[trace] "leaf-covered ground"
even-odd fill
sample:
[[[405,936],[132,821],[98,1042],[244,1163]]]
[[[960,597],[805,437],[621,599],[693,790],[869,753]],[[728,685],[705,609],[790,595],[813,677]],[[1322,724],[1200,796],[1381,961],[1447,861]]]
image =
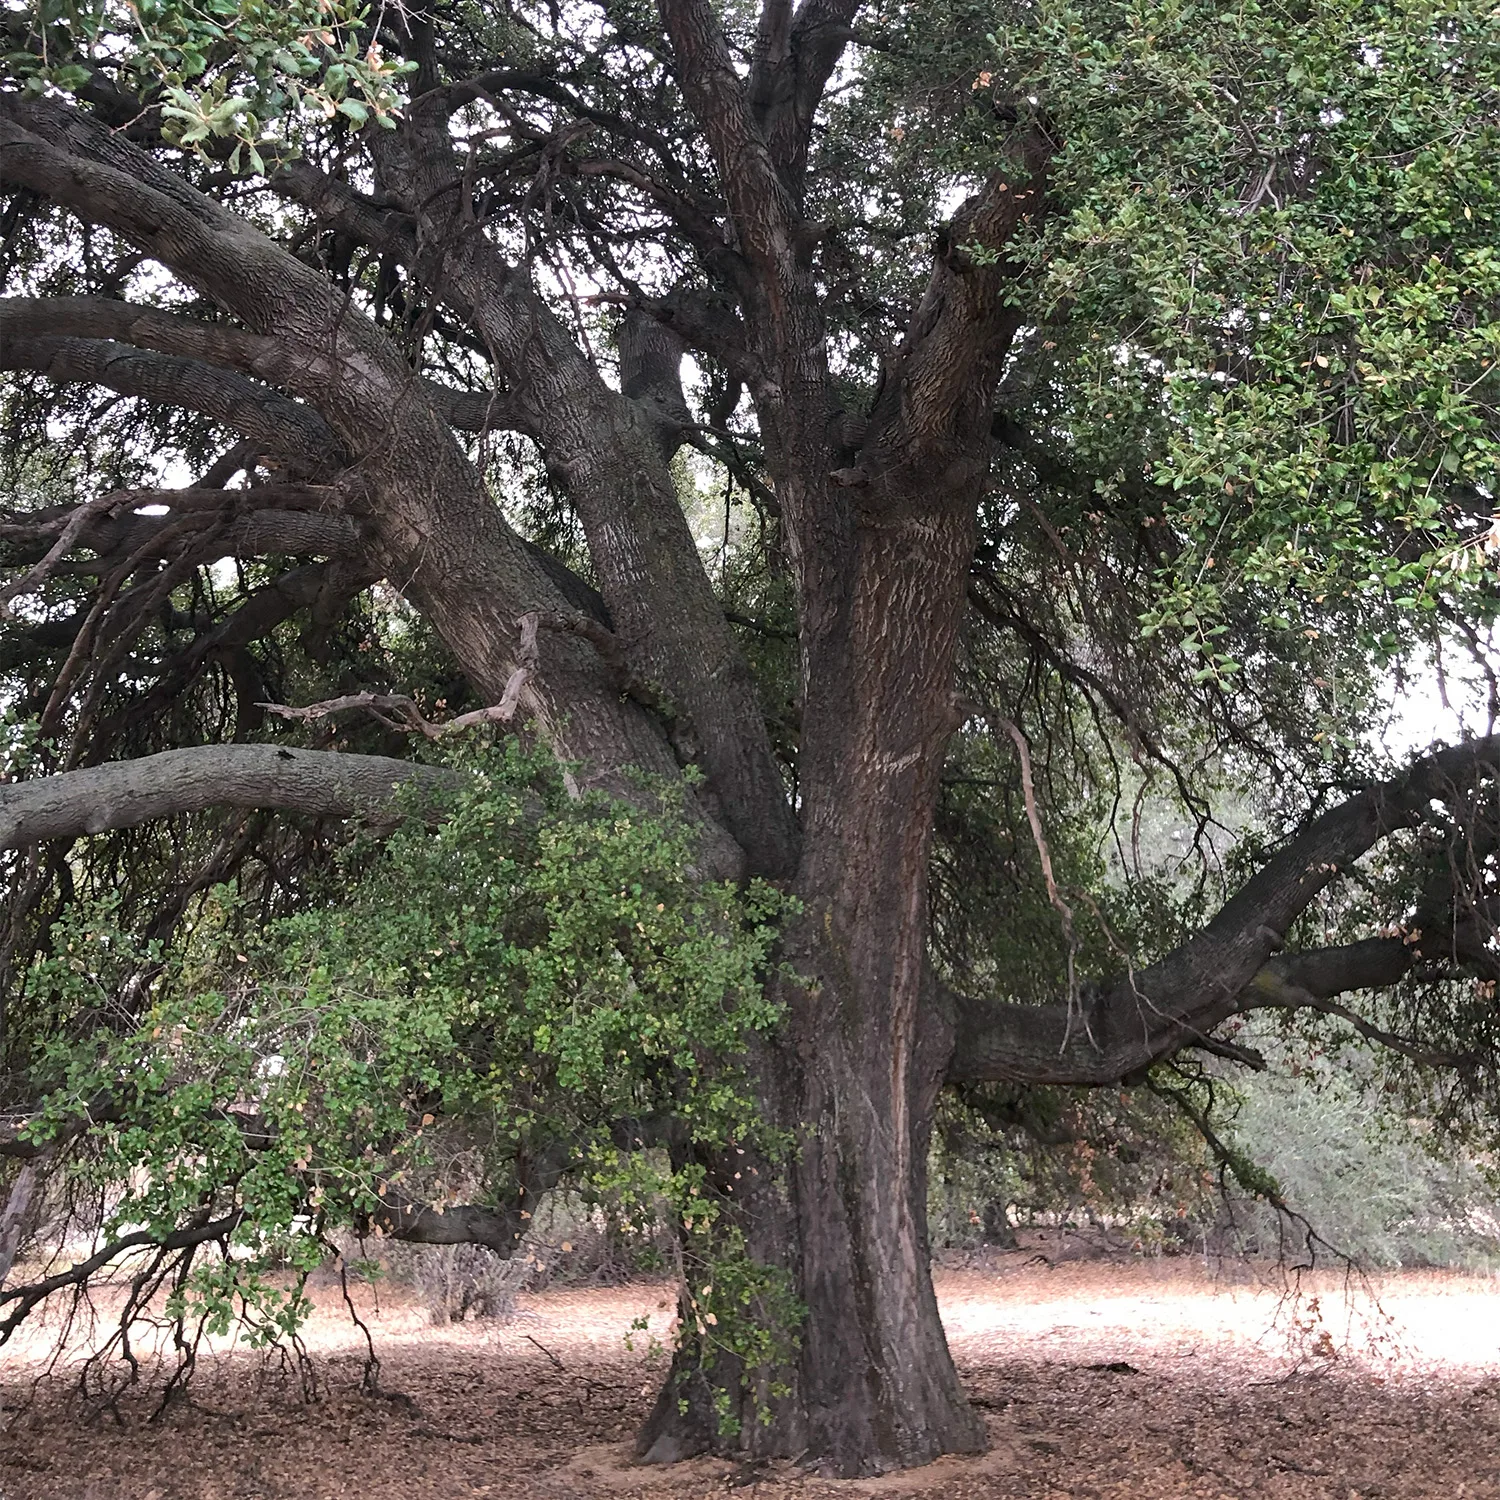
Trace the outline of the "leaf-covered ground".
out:
[[[430,1327],[422,1310],[393,1290],[358,1295],[382,1356],[381,1395],[360,1394],[361,1348],[333,1288],[325,1290],[309,1337],[321,1392],[312,1404],[261,1355],[219,1353],[205,1360],[189,1395],[154,1421],[145,1396],[122,1400],[117,1417],[79,1402],[67,1360],[39,1386],[41,1339],[0,1354],[0,1500],[451,1500],[455,1497],[700,1497],[735,1491],[758,1500],[821,1500],[854,1495],[1114,1500],[1244,1496],[1326,1500],[1500,1497],[1500,1281],[1413,1273],[1377,1280],[1378,1310],[1366,1295],[1346,1300],[1336,1279],[1307,1282],[1296,1299],[1239,1272],[1238,1282],[1180,1262],[1047,1265],[1015,1254],[979,1268],[941,1273],[940,1292],[959,1368],[990,1421],[992,1452],[874,1481],[832,1482],[779,1466],[755,1470],[707,1460],[665,1471],[629,1466],[623,1444],[649,1404],[661,1358],[624,1349],[624,1329],[641,1312],[666,1330],[667,1287],[544,1292],[523,1299],[524,1315],[511,1325]]]

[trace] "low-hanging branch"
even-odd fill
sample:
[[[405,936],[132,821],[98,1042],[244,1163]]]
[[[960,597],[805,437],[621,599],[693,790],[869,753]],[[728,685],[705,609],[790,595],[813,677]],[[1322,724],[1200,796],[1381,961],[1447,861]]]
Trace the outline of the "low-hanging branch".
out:
[[[219,1218],[181,1228],[161,1237],[143,1229],[107,1243],[88,1258],[43,1280],[0,1292],[0,1307],[12,1304],[0,1319],[0,1345],[7,1341],[36,1305],[55,1292],[85,1284],[104,1268],[128,1253],[138,1250],[174,1251],[218,1240],[227,1241],[244,1218],[244,1210],[237,1209]]]
[[[404,787],[431,795],[454,791],[465,783],[461,772],[386,757],[306,750],[266,744],[225,744],[186,748],[0,786],[0,849],[136,826],[149,820],[217,807],[274,809],[321,817],[392,817]]]
[[[1403,774],[1358,794],[1314,820],[1266,863],[1198,934],[1158,961],[1101,985],[1084,987],[1075,1004],[1020,1005],[949,993],[958,1027],[950,1081],[1008,1081],[1086,1085],[1110,1085],[1185,1047],[1203,1044],[1225,1019],[1258,1008],[1309,1008],[1340,1015],[1364,1034],[1408,1053],[1419,1046],[1373,1027],[1347,1008],[1330,1004],[1336,994],[1390,986],[1405,977],[1422,953],[1421,943],[1382,939],[1302,953],[1279,953],[1287,930],[1319,893],[1387,835],[1418,826],[1432,816],[1431,803],[1460,795],[1500,767],[1500,736],[1488,736],[1430,753],[1414,762]]]

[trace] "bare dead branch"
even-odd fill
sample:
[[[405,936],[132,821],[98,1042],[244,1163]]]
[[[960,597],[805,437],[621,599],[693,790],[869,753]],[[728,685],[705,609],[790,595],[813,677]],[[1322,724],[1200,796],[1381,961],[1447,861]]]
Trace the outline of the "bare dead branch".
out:
[[[295,707],[268,702],[257,703],[257,707],[282,718],[306,722],[355,711],[368,711],[386,727],[399,731],[420,733],[429,740],[436,740],[489,722],[506,722],[514,714],[514,707],[502,704],[471,711],[450,720],[438,722],[427,720],[414,700],[405,695],[376,693],[365,691],[305,706]]]

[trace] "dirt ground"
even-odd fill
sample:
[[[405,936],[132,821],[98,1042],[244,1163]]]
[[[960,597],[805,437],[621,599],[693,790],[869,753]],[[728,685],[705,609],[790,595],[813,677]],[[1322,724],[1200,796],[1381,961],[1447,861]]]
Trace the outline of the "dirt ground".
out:
[[[1238,1283],[1181,1261],[1049,1266],[1018,1254],[938,1274],[940,1297],[959,1370],[990,1425],[991,1452],[873,1481],[829,1481],[780,1465],[751,1470],[707,1459],[665,1470],[631,1466],[626,1441],[648,1406],[663,1362],[622,1342],[631,1319],[644,1313],[665,1333],[671,1292],[663,1285],[531,1294],[517,1322],[430,1327],[420,1309],[390,1291],[357,1293],[383,1362],[380,1395],[360,1394],[362,1346],[333,1289],[325,1291],[309,1334],[321,1391],[312,1403],[259,1354],[221,1351],[204,1360],[189,1396],[152,1422],[145,1402],[124,1403],[120,1419],[88,1408],[73,1394],[67,1363],[39,1385],[41,1342],[0,1351],[0,1500],[453,1500],[457,1497],[686,1500],[735,1492],[757,1500],[820,1500],[859,1495],[977,1500],[1160,1500],[1268,1497],[1272,1500],[1404,1500],[1500,1496],[1500,1281],[1434,1273],[1389,1275],[1375,1282],[1379,1311],[1366,1296],[1345,1300],[1335,1279],[1307,1284],[1294,1302],[1240,1270]]]

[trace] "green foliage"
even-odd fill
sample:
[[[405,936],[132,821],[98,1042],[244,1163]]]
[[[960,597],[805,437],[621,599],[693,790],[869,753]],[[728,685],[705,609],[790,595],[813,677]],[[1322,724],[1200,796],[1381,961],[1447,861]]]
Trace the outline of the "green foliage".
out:
[[[1036,245],[1045,305],[1058,320],[1071,426],[1102,459],[1142,451],[1176,552],[1142,623],[1180,637],[1204,676],[1222,679],[1242,669],[1244,656],[1224,640],[1237,599],[1248,601],[1264,628],[1314,639],[1331,629],[1377,660],[1396,658],[1439,607],[1466,611],[1474,622],[1494,618],[1493,499],[1500,466],[1497,218],[1500,60],[1491,7],[1479,4],[1152,4],[1050,4],[996,34],[1006,70],[992,86],[1020,99],[1062,143],[1048,185],[1056,206]]]
[[[277,142],[263,134],[280,121],[284,131],[293,131],[302,112],[360,127],[370,120],[391,128],[397,103],[394,81],[414,65],[383,57],[372,28],[369,7],[356,0],[141,0],[123,6],[109,0],[43,0],[21,45],[6,54],[6,67],[28,95],[49,90],[84,92],[105,79],[159,109],[165,138],[200,153],[222,141],[229,170],[265,171],[262,149]]]
[[[33,1073],[51,1085],[26,1134],[40,1142],[67,1128],[91,1101],[113,1121],[74,1168],[106,1196],[108,1237],[142,1226],[159,1240],[184,1225],[232,1215],[232,1256],[182,1288],[194,1311],[223,1323],[232,1294],[257,1310],[256,1331],[292,1327],[305,1308],[266,1277],[274,1266],[315,1264],[332,1229],[363,1225],[392,1196],[439,1208],[471,1192],[490,1205],[521,1204],[529,1166],[543,1159],[644,1217],[665,1207],[700,1250],[702,1324],[754,1366],[785,1339],[735,1316],[766,1291],[763,1272],[711,1228],[716,1211],[702,1191],[702,1169],[641,1148],[665,1119],[686,1148],[769,1142],[738,1062],[749,1041],[779,1020],[760,982],[786,901],[769,887],[703,884],[694,877],[692,832],[665,791],[654,814],[598,798],[570,799],[549,760],[512,749],[465,758],[473,777],[435,828],[414,817],[383,842],[363,838],[345,852],[307,909],[240,939],[227,889],[210,893],[188,938],[169,951],[144,950],[111,925],[107,906],[69,916],[31,978],[71,1017],[66,1029],[43,1040]],[[143,985],[150,999],[129,1016],[122,998]],[[97,1024],[110,1013],[129,1017],[122,1027]]]

